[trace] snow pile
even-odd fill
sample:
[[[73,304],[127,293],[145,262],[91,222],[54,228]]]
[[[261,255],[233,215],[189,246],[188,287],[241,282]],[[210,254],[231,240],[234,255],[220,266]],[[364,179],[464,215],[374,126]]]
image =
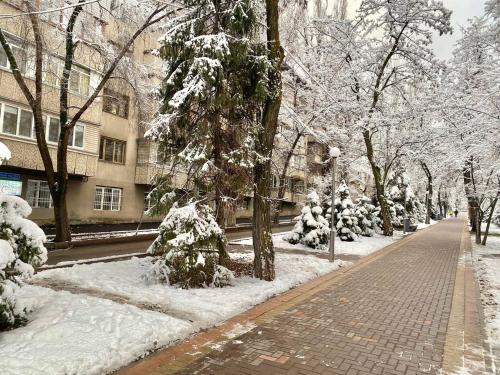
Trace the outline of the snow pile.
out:
[[[369,198],[363,195],[359,200],[355,207],[354,213],[357,219],[359,229],[362,236],[370,237],[374,235],[376,227],[380,225],[380,220],[375,214],[375,206],[371,202]]]
[[[284,239],[292,244],[298,244],[300,243],[313,249],[322,247],[328,243],[329,229],[327,221],[322,214],[323,212],[318,194],[314,191],[307,195],[306,205],[302,208],[301,214],[297,219],[298,221],[295,225],[291,233],[284,238]]]
[[[500,237],[496,236],[490,236],[486,246],[478,245],[474,243],[474,239],[472,239],[476,259],[475,266],[476,264],[477,273],[480,283],[486,328],[489,344],[492,348],[493,352],[500,352],[500,315],[498,311],[500,304]]]
[[[16,294],[23,279],[31,277],[34,273],[34,266],[39,266],[47,261],[47,252],[43,244],[45,236],[42,230],[33,222],[25,218],[31,214],[31,208],[26,201],[18,197],[0,194],[0,239],[0,284],[0,331],[22,325],[26,320],[26,310],[16,308]]]
[[[145,271],[151,267],[151,258],[135,258],[126,261],[109,263],[100,263],[89,265],[76,265],[70,268],[49,270],[38,273],[35,277],[38,281],[45,278],[71,282],[85,288],[91,288],[125,297],[135,302],[161,306],[165,310],[171,315],[181,319],[192,320],[198,329],[209,327],[217,324],[247,309],[295,286],[349,264],[341,261],[332,262],[309,255],[276,254],[276,279],[271,282],[264,281],[247,276],[236,278],[232,281],[232,285],[224,288],[184,289],[179,287],[147,283],[141,276]],[[252,262],[253,254],[237,254],[231,254],[231,258],[240,261]]]
[[[2,373],[27,375],[44,374],[58,375],[71,374],[105,374],[126,365],[135,359],[143,356],[153,350],[167,345],[181,337],[185,337],[193,331],[193,325],[189,322],[156,312],[142,310],[134,306],[118,304],[109,300],[62,292],[57,292],[41,287],[27,285],[20,289],[17,297],[19,308],[34,311],[29,317],[29,324],[12,331],[2,333],[0,344],[0,368]]]
[[[224,234],[216,222],[209,206],[195,202],[191,202],[181,208],[176,201],[172,206],[159,228],[159,235],[148,250],[149,254],[162,255],[153,265],[151,269],[145,276],[148,280],[175,284],[179,283],[184,288],[204,286],[212,282],[216,267],[215,260],[219,244],[225,243]],[[217,280],[217,286],[222,286],[223,278]],[[226,269],[225,273],[230,272]]]

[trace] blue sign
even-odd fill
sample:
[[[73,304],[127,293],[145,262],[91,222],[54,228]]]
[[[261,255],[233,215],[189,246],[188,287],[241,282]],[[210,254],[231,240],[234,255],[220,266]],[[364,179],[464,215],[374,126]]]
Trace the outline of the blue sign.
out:
[[[7,180],[21,181],[21,175],[16,173],[4,172],[0,172],[0,179]]]

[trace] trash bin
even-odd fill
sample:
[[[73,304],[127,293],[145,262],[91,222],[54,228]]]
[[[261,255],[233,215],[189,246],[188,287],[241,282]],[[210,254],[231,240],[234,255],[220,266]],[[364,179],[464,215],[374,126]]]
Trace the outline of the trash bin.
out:
[[[405,218],[403,222],[404,224],[404,232],[411,232],[410,224],[410,220],[409,218]]]

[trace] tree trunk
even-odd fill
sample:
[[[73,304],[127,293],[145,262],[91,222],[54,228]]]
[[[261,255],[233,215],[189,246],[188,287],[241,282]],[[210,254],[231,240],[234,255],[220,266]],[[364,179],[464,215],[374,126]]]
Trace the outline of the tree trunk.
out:
[[[272,239],[271,218],[271,186],[272,182],[271,163],[273,146],[278,124],[278,116],[281,103],[282,93],[281,70],[283,55],[279,37],[279,15],[278,0],[266,0],[266,13],[268,57],[273,66],[269,71],[268,95],[264,104],[261,125],[258,130],[255,145],[257,154],[263,156],[256,163],[254,169],[254,192],[253,223],[254,269],[254,276],[264,280],[271,281],[275,278],[274,259],[274,251]]]
[[[61,194],[60,192],[56,192],[58,193],[52,194],[54,215],[56,225],[55,227],[56,231],[55,236],[55,242],[70,241],[71,237],[70,223],[68,214],[66,198],[66,194]]]
[[[477,207],[476,210],[476,227],[475,236],[476,244],[480,244],[481,242],[481,229],[482,215],[480,211],[480,207]]]
[[[488,217],[486,228],[485,232],[484,233],[483,238],[481,243],[483,246],[486,245],[489,232],[490,226],[494,213],[496,205],[498,201],[498,195],[493,201],[490,206],[490,211]]]
[[[280,220],[280,216],[283,205],[283,200],[285,195],[286,189],[286,176],[290,162],[291,158],[296,147],[299,141],[303,134],[302,132],[298,132],[296,136],[288,153],[284,164],[282,172],[280,176],[278,192],[277,198],[276,211],[274,216],[274,220],[273,220],[275,224],[279,224]]]
[[[477,216],[479,213],[479,202],[477,197],[475,191],[473,184],[473,161],[470,157],[466,162],[466,164],[463,170],[464,186],[468,204],[468,211],[471,228],[471,232],[476,232],[477,226]]]
[[[212,122],[213,136],[213,155],[215,171],[214,181],[215,199],[215,205],[216,221],[220,228],[225,232],[226,221],[226,217],[224,197],[224,184],[223,173],[224,163],[222,155],[222,141],[223,143],[220,124],[220,118],[218,114],[216,114]],[[221,240],[217,243],[219,259],[219,264],[224,264],[229,258],[226,247],[225,241]]]
[[[363,135],[367,151],[367,157],[369,161],[372,171],[374,178],[376,193],[377,200],[381,208],[383,232],[384,236],[393,236],[393,229],[389,207],[385,195],[385,190],[381,175],[380,168],[376,164],[374,158],[373,151],[373,147],[369,131],[363,131]]]
[[[425,162],[421,161],[421,165],[427,177],[427,184],[426,205],[426,215],[425,224],[430,224],[430,220],[432,211],[432,204],[433,186],[433,182],[432,175],[428,167]]]

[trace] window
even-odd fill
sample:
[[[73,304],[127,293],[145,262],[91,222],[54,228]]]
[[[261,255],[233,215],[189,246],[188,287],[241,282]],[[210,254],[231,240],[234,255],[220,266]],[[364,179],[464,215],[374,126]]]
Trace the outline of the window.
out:
[[[69,146],[77,147],[79,148],[83,148],[84,144],[84,126],[80,124],[76,124],[73,130],[69,140]]]
[[[47,181],[35,180],[28,180],[27,187],[27,202],[34,208],[52,208],[52,199],[50,193],[49,187]]]
[[[97,186],[96,189],[94,208],[95,210],[120,211],[121,207],[122,193],[122,189],[118,188],[104,187]]]
[[[100,142],[99,155],[99,159],[102,160],[111,162],[116,163],[124,164],[125,154],[125,148],[126,142],[118,140],[107,138],[102,136]]]
[[[18,108],[6,105],[4,106],[3,119],[3,131],[4,133],[16,135],[17,131],[18,112]]]
[[[20,136],[26,138],[35,139],[35,132],[33,115],[31,111],[6,104],[0,103],[0,107],[2,108],[0,119],[1,128],[3,133],[11,135]],[[42,116],[45,127],[46,138],[49,143],[57,143],[59,140],[60,128],[59,119],[55,117],[49,117],[45,115]],[[81,124],[76,124],[69,139],[69,146],[73,147],[82,148],[84,147],[84,138],[85,126]]]
[[[291,161],[291,167],[299,169],[304,168],[305,164],[305,157],[301,155],[293,155]]]
[[[23,74],[26,72],[26,68],[27,58],[25,49],[19,47],[12,39],[7,36],[7,42],[9,43],[17,64],[20,72]],[[11,68],[5,51],[1,45],[0,47],[0,66],[9,69]]]
[[[69,81],[69,91],[73,93],[79,94],[83,96],[87,96],[89,91],[90,75],[90,70],[88,69],[77,66],[73,66],[71,70]]]
[[[125,118],[128,118],[129,104],[129,97],[125,95],[120,94],[108,89],[104,89],[103,107],[103,111],[109,113]]]
[[[50,142],[57,143],[59,138],[60,128],[60,124],[58,119],[53,117],[50,117],[49,119],[47,133],[47,140]]]

